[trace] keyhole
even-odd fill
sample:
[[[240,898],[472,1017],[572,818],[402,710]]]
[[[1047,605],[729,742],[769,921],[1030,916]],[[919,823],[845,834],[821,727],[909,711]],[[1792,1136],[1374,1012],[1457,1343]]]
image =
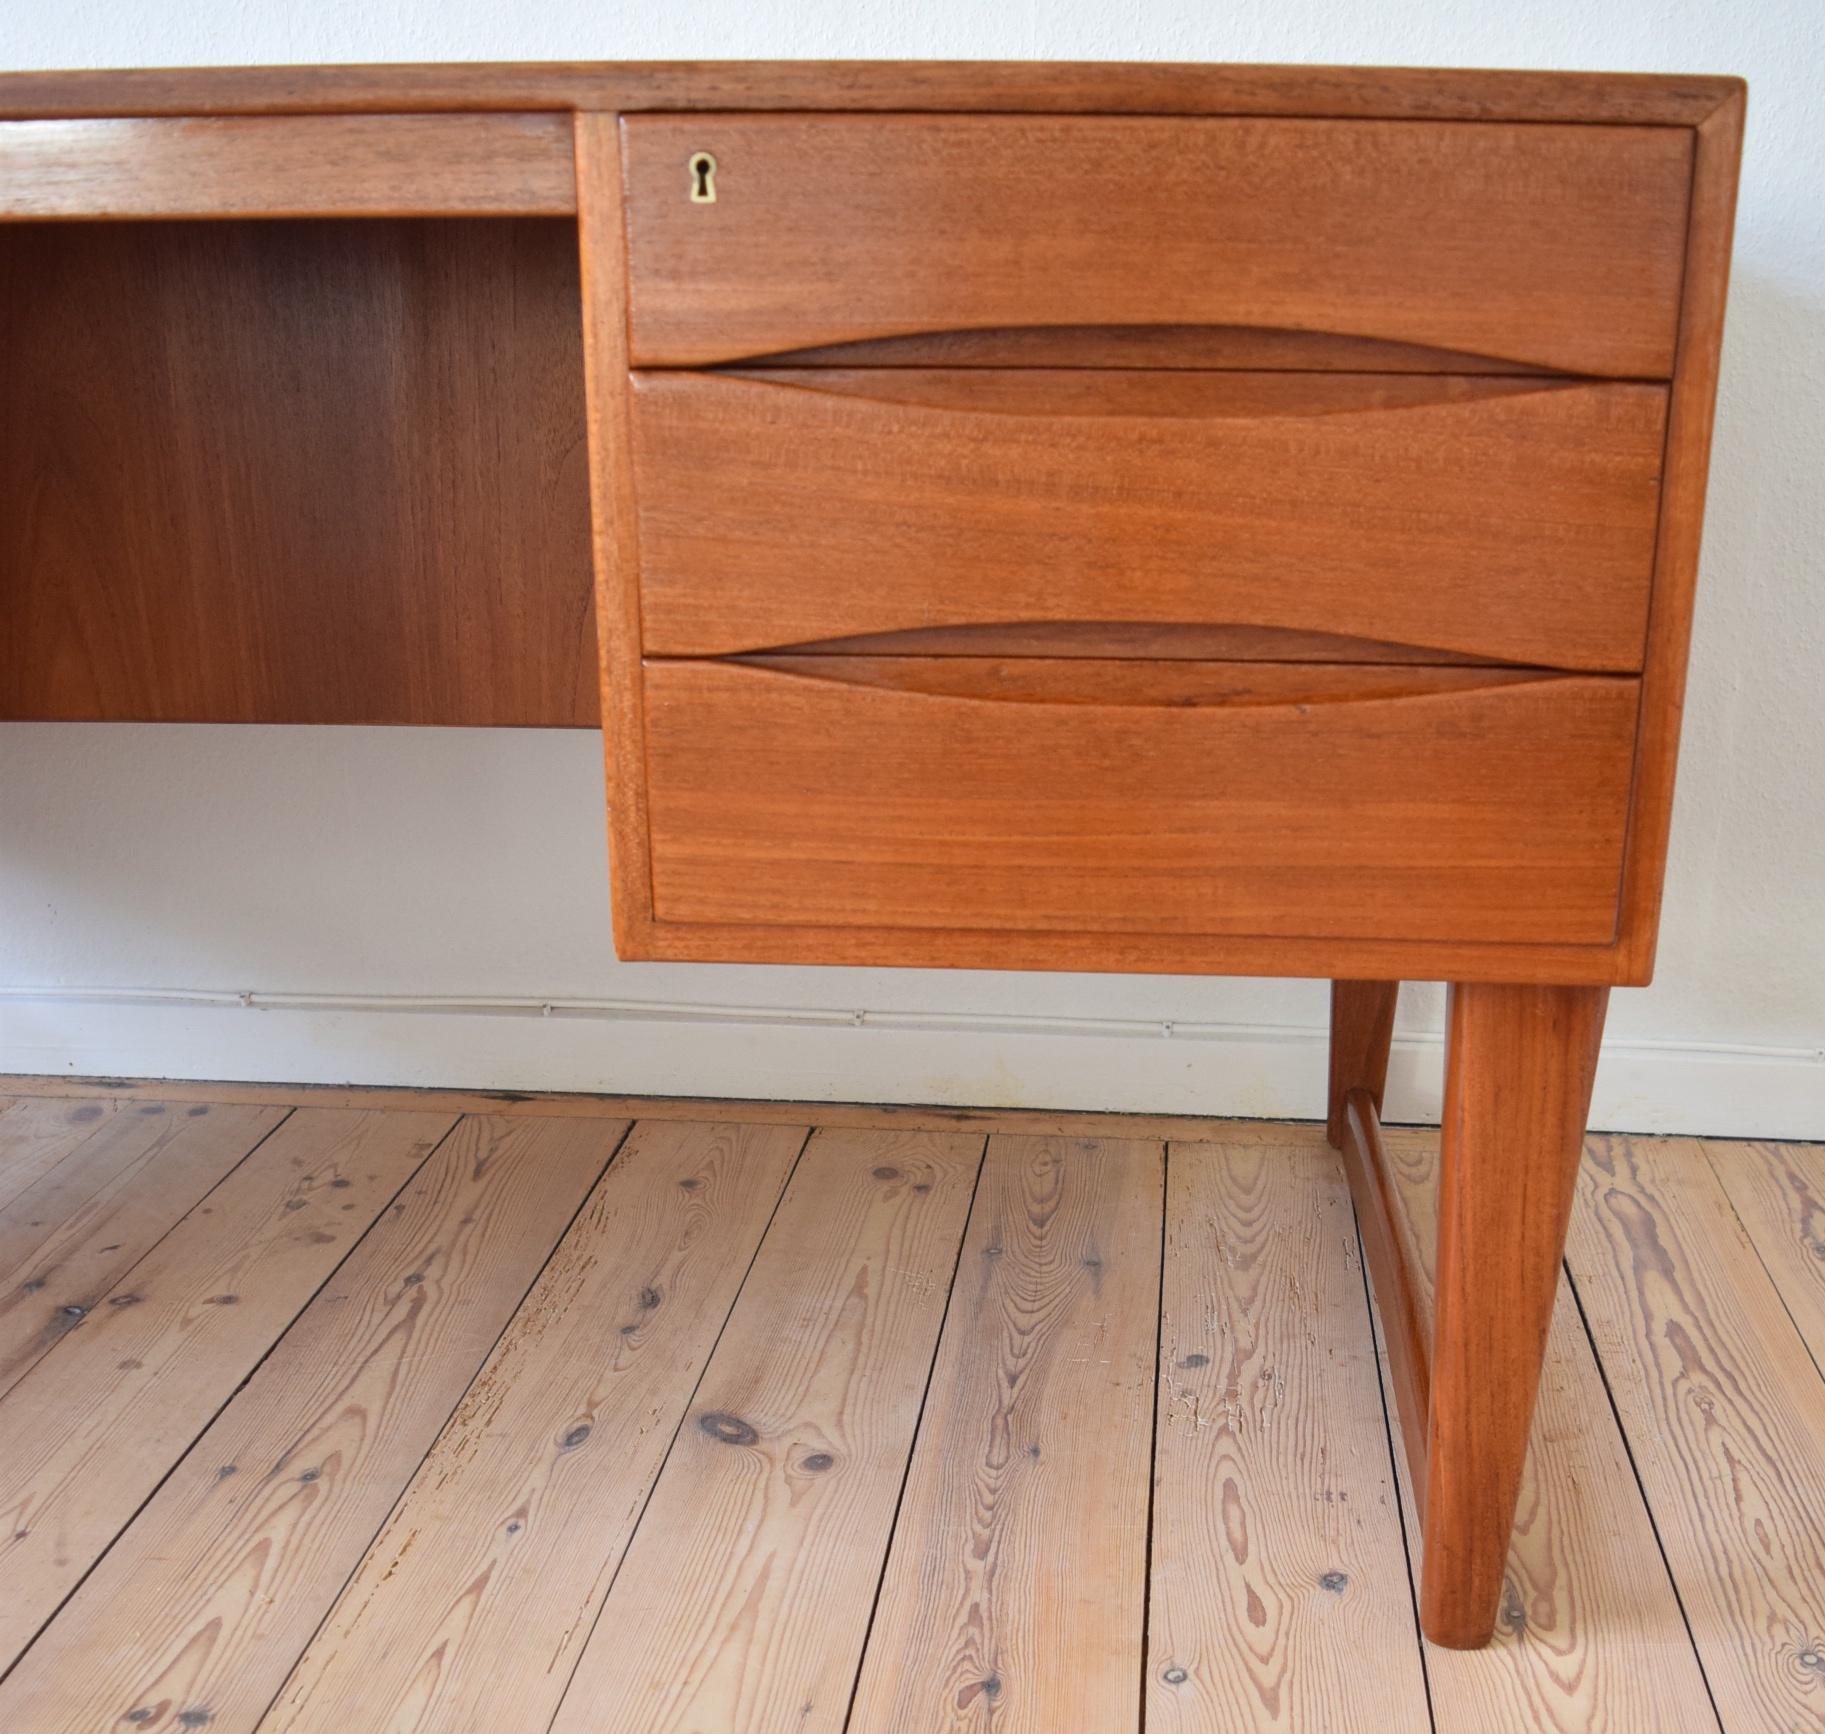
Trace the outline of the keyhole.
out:
[[[715,177],[717,166],[715,157],[710,152],[700,151],[692,156],[689,164],[691,176],[690,200],[694,203],[716,203]]]

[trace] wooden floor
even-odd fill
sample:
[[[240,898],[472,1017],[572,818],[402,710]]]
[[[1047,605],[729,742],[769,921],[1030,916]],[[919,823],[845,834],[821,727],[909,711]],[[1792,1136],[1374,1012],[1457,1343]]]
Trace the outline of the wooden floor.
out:
[[[1415,1637],[1411,1491],[1399,1484],[1352,1210],[1338,1160],[1313,1127],[1251,1123],[231,1088],[89,1088],[0,1078],[0,1729],[19,1734],[137,1730],[548,1731],[1110,1734],[1134,1730],[1802,1730],[1825,1720],[1825,1148],[1597,1137],[1589,1146],[1497,1643],[1475,1655],[1432,1650]],[[1422,1231],[1435,1138],[1389,1132]]]

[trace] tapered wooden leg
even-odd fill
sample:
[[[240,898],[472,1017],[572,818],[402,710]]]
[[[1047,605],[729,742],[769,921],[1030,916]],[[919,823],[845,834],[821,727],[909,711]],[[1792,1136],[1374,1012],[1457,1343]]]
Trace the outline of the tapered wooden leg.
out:
[[[1473,984],[1452,987],[1448,1012],[1447,1069],[1442,1133],[1436,1288],[1423,1508],[1422,1627],[1434,1643],[1475,1648],[1493,1635],[1522,1471],[1582,1147],[1608,989]]]
[[[1330,1068],[1326,1135],[1332,1145],[1342,1149],[1345,1135],[1344,1102],[1351,1089],[1366,1089],[1379,1115],[1382,1104],[1389,1061],[1399,983],[1395,982],[1338,980],[1331,983]]]

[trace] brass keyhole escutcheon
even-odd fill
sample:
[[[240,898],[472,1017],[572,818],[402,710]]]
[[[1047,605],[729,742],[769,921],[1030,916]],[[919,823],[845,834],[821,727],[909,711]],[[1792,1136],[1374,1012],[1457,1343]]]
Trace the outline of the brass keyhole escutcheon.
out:
[[[700,204],[714,204],[717,198],[715,182],[717,162],[713,154],[706,151],[697,151],[689,158],[690,180],[690,202]]]

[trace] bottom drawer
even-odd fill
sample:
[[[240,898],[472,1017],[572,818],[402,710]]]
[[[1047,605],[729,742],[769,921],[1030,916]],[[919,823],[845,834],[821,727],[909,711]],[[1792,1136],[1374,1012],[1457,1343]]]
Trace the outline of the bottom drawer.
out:
[[[1605,943],[1616,923],[1639,682],[1629,678],[1543,674],[1517,670],[774,655],[739,661],[649,661],[646,670],[648,804],[654,915],[661,923]]]

